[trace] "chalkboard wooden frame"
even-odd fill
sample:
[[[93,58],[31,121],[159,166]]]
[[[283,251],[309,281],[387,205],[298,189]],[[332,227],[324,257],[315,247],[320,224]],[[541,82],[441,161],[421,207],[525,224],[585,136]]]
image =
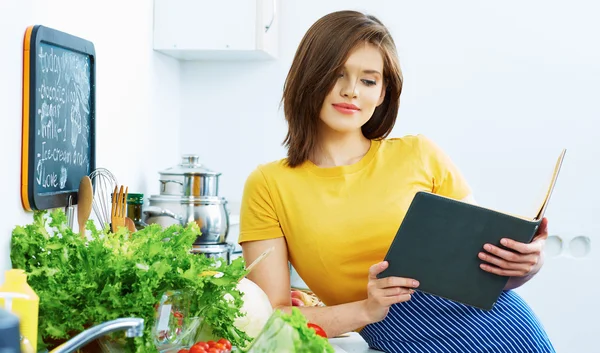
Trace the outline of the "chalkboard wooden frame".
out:
[[[85,175],[89,175],[95,168],[96,158],[95,124],[96,116],[96,90],[96,55],[93,43],[89,41],[54,29],[39,25],[27,27],[24,40],[23,65],[23,107],[21,185],[21,198],[24,209],[28,211],[37,210],[42,210],[67,206],[71,198],[71,204],[77,204],[77,198],[80,178],[69,182],[70,187],[52,192],[39,192],[36,188],[36,144],[40,134],[38,130],[41,120],[37,115],[39,106],[38,98],[36,94],[36,77],[40,64],[37,59],[42,43],[77,54],[86,55],[89,59],[89,120],[84,121],[89,129],[89,133],[86,137],[86,143],[88,150],[83,153],[79,154],[79,158],[88,158],[89,166],[85,168]]]

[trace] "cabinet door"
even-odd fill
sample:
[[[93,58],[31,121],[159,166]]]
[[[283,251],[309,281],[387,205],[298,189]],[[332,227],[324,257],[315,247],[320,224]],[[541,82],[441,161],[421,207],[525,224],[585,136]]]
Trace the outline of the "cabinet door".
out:
[[[278,56],[279,24],[278,10],[279,0],[258,0],[257,17],[257,32],[256,36],[257,44],[257,49],[263,52],[270,57],[275,58]]]
[[[276,0],[155,0],[154,13],[154,49],[182,59],[215,59],[219,58],[232,59],[265,55],[274,57],[277,49],[276,22]]]

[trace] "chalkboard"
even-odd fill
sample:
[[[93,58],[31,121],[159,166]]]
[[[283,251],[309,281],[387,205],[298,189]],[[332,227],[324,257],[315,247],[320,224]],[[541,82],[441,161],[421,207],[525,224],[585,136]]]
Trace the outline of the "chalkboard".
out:
[[[25,210],[39,210],[67,206],[70,197],[73,204],[77,204],[77,193],[81,178],[95,169],[95,49],[92,43],[81,38],[47,27],[36,25],[28,28],[25,35],[24,46],[22,161],[22,202]]]

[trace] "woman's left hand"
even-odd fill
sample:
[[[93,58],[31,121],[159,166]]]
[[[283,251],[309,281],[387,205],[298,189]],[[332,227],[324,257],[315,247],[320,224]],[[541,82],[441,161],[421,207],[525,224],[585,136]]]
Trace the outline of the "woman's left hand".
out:
[[[481,264],[480,268],[488,272],[503,276],[516,277],[528,277],[532,276],[538,272],[542,265],[542,254],[545,241],[548,236],[548,221],[544,217],[532,241],[528,244],[515,241],[511,239],[505,238],[501,240],[501,244],[512,251],[500,248],[491,244],[484,244],[484,251],[479,253],[479,258],[487,263]]]

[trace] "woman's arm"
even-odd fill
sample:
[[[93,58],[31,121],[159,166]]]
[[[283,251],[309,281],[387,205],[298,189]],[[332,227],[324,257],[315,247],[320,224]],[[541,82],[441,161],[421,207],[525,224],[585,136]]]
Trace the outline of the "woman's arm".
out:
[[[392,304],[409,300],[412,289],[419,285],[412,280],[392,277],[377,280],[376,275],[387,267],[387,263],[381,263],[371,267],[369,274],[368,299],[334,306],[316,307],[298,307],[310,322],[314,323],[323,328],[329,337],[334,337],[346,332],[352,331],[369,324],[383,319]],[[270,247],[275,247],[273,251],[248,273],[248,278],[259,286],[267,295],[273,307],[289,313],[291,309],[290,276],[288,262],[287,244],[284,237],[274,239],[246,242],[242,243],[243,255],[246,263],[250,263]]]

